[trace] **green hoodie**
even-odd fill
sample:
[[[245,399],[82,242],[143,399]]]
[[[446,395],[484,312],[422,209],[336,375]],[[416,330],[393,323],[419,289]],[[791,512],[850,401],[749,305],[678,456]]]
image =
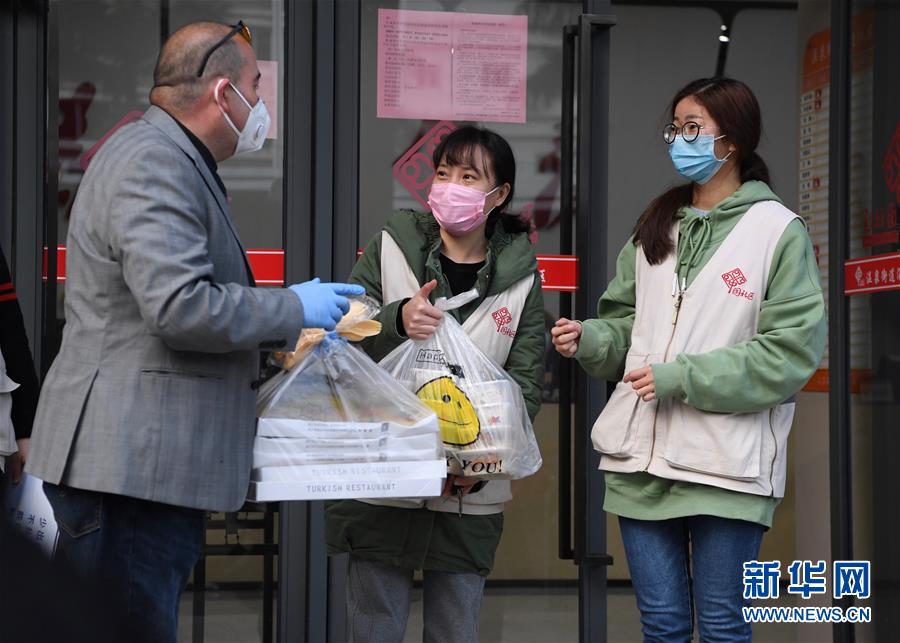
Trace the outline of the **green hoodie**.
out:
[[[824,305],[814,251],[803,221],[797,220],[788,225],[775,250],[756,335],[746,342],[700,354],[679,354],[673,362],[652,365],[657,398],[675,396],[685,403],[709,412],[748,412],[769,408],[791,397],[804,385],[820,361],[826,338]],[[704,485],[666,480],[644,473],[606,473],[605,511],[632,518],[656,520],[701,514],[746,520],[770,526],[774,509],[780,499],[744,494]],[[583,332],[576,358],[589,375],[600,379],[617,380],[622,376],[635,316],[635,243],[628,241],[617,258],[617,273],[598,303],[598,318],[583,321]],[[750,180],[706,215],[687,207],[679,211],[678,272],[688,286],[749,208],[758,201],[779,200],[765,183]]]

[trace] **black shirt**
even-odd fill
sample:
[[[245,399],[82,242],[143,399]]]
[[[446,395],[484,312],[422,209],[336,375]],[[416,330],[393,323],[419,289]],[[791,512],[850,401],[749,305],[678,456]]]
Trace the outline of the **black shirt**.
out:
[[[471,290],[476,283],[478,271],[485,265],[484,261],[470,264],[464,263],[457,263],[440,253],[440,260],[442,271],[448,282],[452,294],[456,295]],[[397,310],[396,323],[397,332],[402,337],[406,337],[402,316],[403,306],[410,300],[406,298]]]
[[[476,283],[478,271],[485,265],[484,261],[476,263],[457,263],[440,253],[440,261],[442,270],[447,281],[454,296],[472,289]]]
[[[217,163],[206,145],[187,128],[181,123],[172,117],[198,151],[206,164],[209,170],[222,192],[227,198],[228,194],[226,188],[217,171]],[[249,264],[246,264],[248,279],[251,287],[255,287],[256,283]]]
[[[485,261],[474,263],[457,263],[440,253],[440,260],[442,271],[448,282],[450,289],[454,296],[470,290],[474,287],[477,280],[477,275],[480,269],[485,265]],[[473,494],[479,492],[489,481],[483,480],[478,482],[470,489],[469,494]]]
[[[203,159],[215,180],[225,196],[227,197],[227,191],[223,182],[218,173],[217,163],[206,145],[187,128],[181,123],[172,117],[198,151]]]

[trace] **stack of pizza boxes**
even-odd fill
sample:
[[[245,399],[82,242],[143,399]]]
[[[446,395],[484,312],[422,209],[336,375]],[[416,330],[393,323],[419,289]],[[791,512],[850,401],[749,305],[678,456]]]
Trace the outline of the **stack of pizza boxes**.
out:
[[[378,309],[369,299],[357,299],[335,333],[305,330],[295,351],[281,357],[284,370],[261,387],[258,403],[258,427],[253,449],[253,463],[249,499],[256,501],[402,497],[428,497],[440,495],[446,471],[437,418],[434,412],[351,343],[378,333],[381,325],[371,319]]]

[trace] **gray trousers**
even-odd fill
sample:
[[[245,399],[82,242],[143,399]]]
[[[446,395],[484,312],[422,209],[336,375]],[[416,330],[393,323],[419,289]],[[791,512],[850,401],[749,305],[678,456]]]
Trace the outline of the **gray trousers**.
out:
[[[406,631],[411,599],[414,570],[362,559],[351,555],[349,565],[348,592],[348,638],[351,643],[402,643]],[[479,617],[483,596],[485,577],[475,573],[455,573],[424,570],[423,575],[423,643],[477,643]]]

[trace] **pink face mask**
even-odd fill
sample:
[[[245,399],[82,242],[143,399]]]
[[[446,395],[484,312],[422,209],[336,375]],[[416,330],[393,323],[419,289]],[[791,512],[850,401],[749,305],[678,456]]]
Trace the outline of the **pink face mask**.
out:
[[[453,236],[462,236],[476,229],[483,224],[489,213],[484,212],[486,197],[498,190],[500,186],[487,193],[477,189],[466,187],[452,182],[432,183],[428,201],[434,216],[440,226]]]

